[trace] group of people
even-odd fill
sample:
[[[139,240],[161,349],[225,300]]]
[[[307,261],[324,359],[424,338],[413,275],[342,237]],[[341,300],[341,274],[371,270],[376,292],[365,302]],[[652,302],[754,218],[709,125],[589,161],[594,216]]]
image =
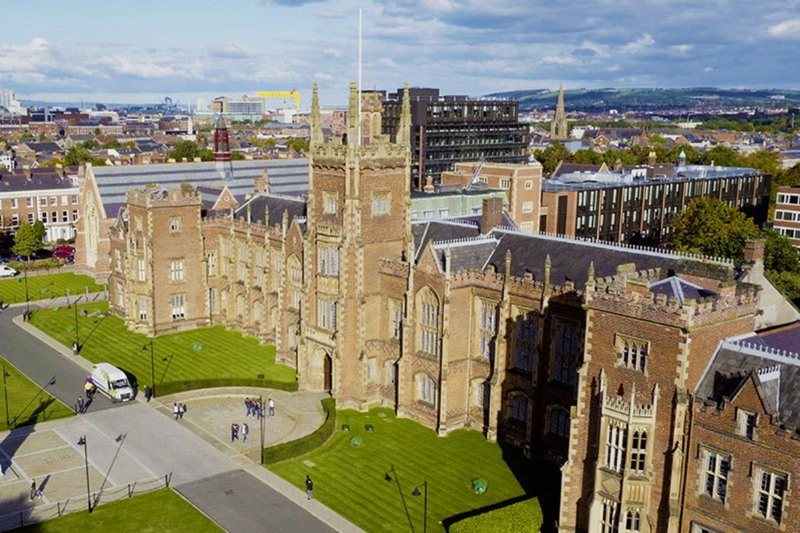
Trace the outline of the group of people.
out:
[[[173,414],[175,420],[182,419],[187,409],[186,404],[174,402],[172,410]]]
[[[249,425],[245,422],[240,428],[239,424],[235,423],[231,424],[231,442],[233,443],[234,441],[239,439],[240,431],[241,429],[241,439],[243,443],[246,443],[249,433]]]
[[[246,417],[252,416],[259,420],[263,415],[263,402],[256,399],[248,398],[245,399]],[[269,398],[267,403],[269,416],[274,416],[275,412],[275,404],[273,399]]]

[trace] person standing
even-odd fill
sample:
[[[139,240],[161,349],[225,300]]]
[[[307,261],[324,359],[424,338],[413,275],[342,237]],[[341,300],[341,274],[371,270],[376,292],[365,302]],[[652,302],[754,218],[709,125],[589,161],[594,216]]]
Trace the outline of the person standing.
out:
[[[242,443],[246,443],[249,432],[249,427],[247,423],[245,423],[247,422],[243,423],[241,434],[242,434]]]
[[[152,392],[149,386],[145,384],[144,389],[144,395],[147,402],[149,402],[152,396]]]
[[[182,419],[186,411],[186,405],[184,404],[179,404],[179,418]]]
[[[239,428],[238,424],[234,423],[231,426],[231,440],[232,444],[235,440],[238,440],[238,436]]]
[[[30,500],[32,501],[37,495],[37,488],[36,484],[35,479],[30,480],[32,481],[30,491]]]
[[[82,396],[78,396],[76,406],[78,414],[80,414],[84,413],[85,409],[85,404],[84,399]]]
[[[309,500],[313,499],[313,483],[309,475],[307,475],[306,478],[305,482],[307,495],[307,499]]]
[[[251,400],[248,396],[245,400],[246,413],[246,417],[250,417],[253,407],[253,405]]]
[[[274,416],[275,414],[275,404],[273,399],[269,398],[268,402],[269,416]]]
[[[173,405],[173,415],[175,420],[177,420],[179,416],[179,408],[177,402],[174,402]]]
[[[77,342],[73,342],[72,346],[73,354],[74,356],[78,356],[79,352],[79,346]]]

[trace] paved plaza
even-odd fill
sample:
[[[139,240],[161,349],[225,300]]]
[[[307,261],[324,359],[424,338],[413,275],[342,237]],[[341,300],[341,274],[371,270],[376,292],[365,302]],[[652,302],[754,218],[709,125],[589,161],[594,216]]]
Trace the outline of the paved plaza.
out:
[[[235,387],[191,391],[152,399],[146,403],[142,395],[129,403],[112,405],[103,398],[85,414],[0,432],[0,530],[7,530],[29,522],[53,518],[65,512],[87,511],[86,464],[81,437],[85,437],[91,498],[101,503],[169,485],[227,531],[286,531],[288,527],[303,532],[362,531],[314,499],[308,502],[303,488],[292,485],[259,464],[260,424],[254,416],[246,416],[245,398],[274,399],[277,413],[264,417],[264,439],[266,446],[289,441],[314,432],[326,419],[320,403],[326,394]],[[0,313],[0,353],[42,387],[55,376],[57,382],[47,390],[64,403],[72,405],[92,364],[20,320],[21,309],[12,307]],[[250,425],[249,440],[231,442],[230,424]],[[171,412],[174,401],[188,406],[183,419],[175,420]],[[42,498],[29,499],[32,479],[43,489]]]

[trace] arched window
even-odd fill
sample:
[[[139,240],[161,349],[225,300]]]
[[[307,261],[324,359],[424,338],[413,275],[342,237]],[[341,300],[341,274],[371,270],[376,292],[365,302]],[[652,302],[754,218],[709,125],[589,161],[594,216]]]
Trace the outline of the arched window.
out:
[[[628,511],[626,515],[625,525],[625,529],[626,533],[640,533],[640,515],[638,511]]]
[[[569,438],[569,415],[566,409],[559,406],[553,408],[550,413],[550,417],[549,432],[564,438]]]
[[[647,433],[644,431],[634,431],[632,438],[630,456],[630,469],[633,474],[642,474],[645,470],[647,439]]]
[[[244,296],[240,294],[241,295],[238,295],[236,299],[237,305],[237,316],[241,317],[244,315],[245,311],[245,301]]]
[[[418,401],[425,403],[432,405],[435,405],[436,399],[436,382],[431,377],[426,374],[417,374],[418,396]]]
[[[418,351],[438,358],[439,350],[439,300],[435,293],[429,288],[424,288],[419,293],[417,297],[417,312],[419,332],[419,337]]]
[[[528,401],[524,394],[516,394],[512,396],[509,415],[509,419],[514,423],[523,424],[523,425],[527,423],[527,415]]]

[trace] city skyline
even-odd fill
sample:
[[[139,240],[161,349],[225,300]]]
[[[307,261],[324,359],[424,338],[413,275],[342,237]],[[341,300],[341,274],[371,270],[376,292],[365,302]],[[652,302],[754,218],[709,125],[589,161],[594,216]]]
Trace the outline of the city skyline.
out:
[[[533,2],[529,0],[499,0],[491,3],[447,0],[363,1],[363,87],[392,90],[407,82],[415,86],[441,87],[443,94],[481,95],[508,90],[567,87],[705,87],[800,88],[800,76],[790,66],[800,38],[800,1],[755,4],[720,2],[588,2]],[[300,90],[307,106],[312,83],[318,83],[324,104],[344,104],[349,82],[357,78],[358,2],[349,0],[242,0],[232,3],[204,0],[188,3],[158,3],[146,0],[127,10],[92,0],[69,6],[47,0],[34,5],[17,3],[6,9],[8,20],[33,21],[29,24],[8,24],[0,49],[0,87],[11,87],[22,100],[144,103],[160,101],[165,95],[185,104],[226,94],[235,97],[261,90]]]

